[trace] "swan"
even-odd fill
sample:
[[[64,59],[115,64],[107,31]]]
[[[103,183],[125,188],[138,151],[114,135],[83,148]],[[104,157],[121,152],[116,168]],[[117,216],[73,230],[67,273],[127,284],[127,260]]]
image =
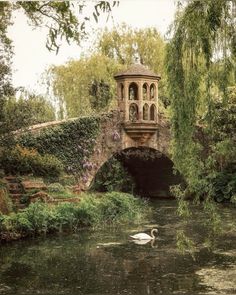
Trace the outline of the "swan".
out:
[[[132,238],[136,240],[153,240],[157,237],[154,236],[154,232],[158,233],[158,230],[156,229],[152,229],[151,232],[151,236],[145,233],[140,233],[133,235],[129,236]]]

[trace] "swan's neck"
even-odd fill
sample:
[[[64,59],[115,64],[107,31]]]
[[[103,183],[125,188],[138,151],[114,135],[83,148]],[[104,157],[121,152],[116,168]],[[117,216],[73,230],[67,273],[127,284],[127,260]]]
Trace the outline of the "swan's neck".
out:
[[[151,235],[152,239],[155,239],[154,231],[156,230],[152,229],[151,231]]]

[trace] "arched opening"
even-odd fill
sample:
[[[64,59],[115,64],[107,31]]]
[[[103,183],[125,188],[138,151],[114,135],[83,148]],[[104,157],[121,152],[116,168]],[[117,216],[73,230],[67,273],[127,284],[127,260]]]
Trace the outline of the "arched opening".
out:
[[[153,100],[156,98],[156,87],[154,83],[152,83],[150,87],[150,99]]]
[[[138,119],[138,106],[134,103],[132,103],[129,108],[129,119],[131,122],[135,122],[138,121],[139,117]]]
[[[148,90],[148,86],[146,82],[145,84],[143,84],[142,90],[143,100],[147,100],[148,99],[147,94]]]
[[[143,120],[149,120],[149,108],[148,104],[144,104],[143,109]]]
[[[170,187],[183,182],[182,177],[177,173],[173,173],[173,162],[168,157],[153,149],[149,148],[140,147],[138,148],[132,148],[126,149],[110,158],[98,171],[94,179],[91,189],[99,191],[109,191],[114,190],[127,192],[139,195],[143,197],[158,198],[168,198],[172,197],[170,193]]]
[[[132,82],[129,86],[129,100],[138,100],[138,85],[136,83]]]
[[[150,108],[150,119],[151,121],[155,121],[156,119],[156,107],[153,103]]]
[[[124,87],[123,83],[120,83],[120,97],[122,101],[124,98]]]

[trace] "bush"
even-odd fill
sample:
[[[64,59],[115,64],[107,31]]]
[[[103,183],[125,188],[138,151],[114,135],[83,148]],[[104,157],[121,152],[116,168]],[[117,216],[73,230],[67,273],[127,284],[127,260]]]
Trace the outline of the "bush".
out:
[[[102,218],[102,222],[107,223],[111,223],[118,222],[120,223],[132,221],[140,222],[142,217],[144,216],[145,208],[147,211],[147,207],[145,202],[138,198],[135,198],[131,195],[126,193],[114,192],[109,192],[104,195],[101,199],[99,205],[100,215]]]
[[[132,222],[140,222],[149,210],[145,202],[130,195],[116,192],[112,192],[99,197],[95,195],[84,195],[80,203],[62,203],[57,206],[48,206],[47,204],[38,202],[32,204],[21,212],[13,213],[10,216],[0,215],[0,239],[5,240],[9,240],[31,235],[36,235],[68,230],[75,231],[80,227],[89,226],[103,226],[106,224],[112,224]]]
[[[117,191],[128,192],[132,193],[133,190],[135,186],[135,181],[124,167],[120,161],[114,157],[113,157],[103,165],[96,175],[91,190],[95,191],[106,192]]]
[[[8,152],[8,150],[4,150],[0,158],[0,161],[4,170],[6,174],[32,174],[35,176],[45,176],[58,177],[61,173],[63,169],[63,165],[55,156],[47,154],[41,155],[34,149],[30,149],[22,147],[18,145]]]
[[[233,200],[233,197],[236,193],[236,166],[233,162],[221,171],[217,173],[215,173],[215,176],[211,181],[213,189],[213,195],[216,201],[219,202],[229,201]]]
[[[7,214],[12,211],[12,203],[11,199],[10,199],[6,188],[5,187],[1,187],[1,181],[0,184],[0,214],[3,213],[3,214]]]
[[[59,183],[52,183],[48,185],[48,190],[49,194],[51,192],[55,193],[53,192],[63,193],[65,192],[65,188]]]

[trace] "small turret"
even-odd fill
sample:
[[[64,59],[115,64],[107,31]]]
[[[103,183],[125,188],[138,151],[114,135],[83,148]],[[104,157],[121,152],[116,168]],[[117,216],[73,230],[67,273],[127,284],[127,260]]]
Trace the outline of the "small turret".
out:
[[[127,133],[133,138],[136,136],[138,139],[144,133],[151,132],[155,132],[157,128],[158,116],[158,83],[161,78],[160,75],[156,74],[144,66],[139,64],[132,65],[126,70],[115,75],[114,77],[117,82],[117,94],[118,104],[119,110],[123,113],[124,127]]]

